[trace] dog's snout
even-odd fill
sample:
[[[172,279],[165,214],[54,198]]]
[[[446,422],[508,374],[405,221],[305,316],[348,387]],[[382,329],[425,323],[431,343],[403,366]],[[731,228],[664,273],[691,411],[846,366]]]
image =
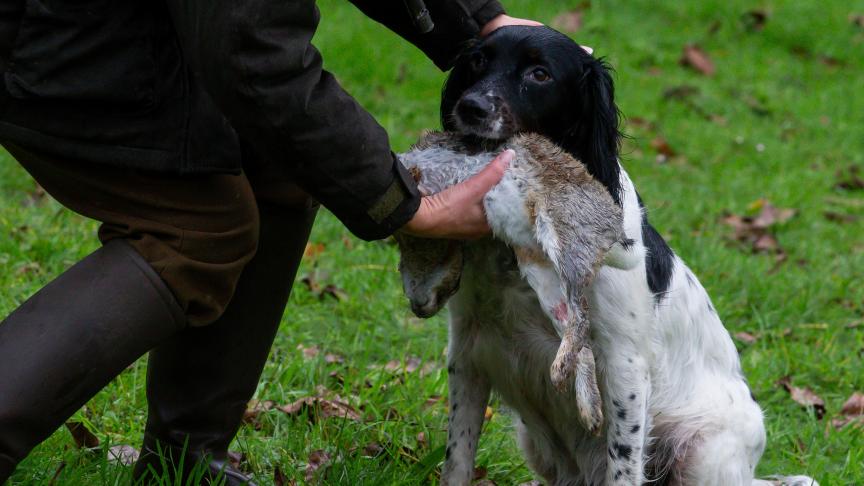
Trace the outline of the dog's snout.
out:
[[[496,106],[494,98],[478,94],[468,94],[461,99],[457,106],[457,111],[458,115],[464,123],[474,123],[485,120],[496,111]]]

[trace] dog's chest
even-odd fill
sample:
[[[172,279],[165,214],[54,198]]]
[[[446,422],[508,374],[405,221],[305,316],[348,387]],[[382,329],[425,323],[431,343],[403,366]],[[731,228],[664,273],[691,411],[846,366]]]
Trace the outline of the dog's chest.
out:
[[[551,321],[544,313],[536,294],[521,276],[513,260],[512,251],[500,243],[468,247],[461,289],[450,301],[451,338],[471,340],[459,348],[465,350],[466,358],[488,379],[494,392],[517,414],[529,430],[534,430],[554,443],[554,447],[570,449],[588,438],[580,425],[573,394],[557,392],[550,380],[550,367],[560,344],[560,339]]]

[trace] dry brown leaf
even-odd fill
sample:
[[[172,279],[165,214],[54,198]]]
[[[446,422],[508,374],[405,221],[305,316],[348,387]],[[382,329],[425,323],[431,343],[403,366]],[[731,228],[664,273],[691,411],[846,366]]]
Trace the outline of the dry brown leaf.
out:
[[[689,44],[684,47],[680,63],[697,71],[706,76],[713,76],[716,71],[714,64],[706,52],[697,45],[693,44]]]
[[[860,415],[864,415],[864,395],[860,392],[854,392],[850,397],[844,404],[841,409],[841,413],[848,416]]]
[[[754,343],[757,341],[758,337],[750,333],[746,332],[739,332],[735,333],[734,337],[740,341],[744,343],[749,345]]]
[[[304,410],[306,410],[310,421],[333,417],[342,418],[354,421],[361,421],[361,417],[354,407],[338,399],[328,399],[317,396],[305,397],[279,408],[283,412],[290,416],[300,416]]]
[[[287,478],[278,466],[274,470],[274,486],[296,486],[296,481],[292,479]]]
[[[318,243],[308,242],[304,250],[304,258],[311,259],[315,259],[319,256],[324,252],[326,248],[323,243]]]
[[[230,451],[230,449],[227,453],[229,462],[232,467],[238,470],[241,470],[241,464],[245,462],[245,455],[243,452],[235,451]]]
[[[787,222],[797,214],[797,210],[786,208],[777,208],[765,199],[759,199],[749,206],[751,210],[760,210],[756,216],[743,216],[727,213],[720,219],[723,223],[733,228],[734,232],[731,238],[742,243],[749,243],[753,252],[774,253],[778,255],[778,263],[785,261],[786,255],[780,246],[776,238],[770,230],[773,226]]]
[[[123,444],[119,445],[116,445],[109,448],[107,454],[107,459],[109,463],[116,463],[125,466],[129,466],[133,464],[137,461],[140,454],[138,450],[130,445]]]
[[[833,211],[826,211],[822,214],[827,220],[843,224],[847,224],[857,222],[860,216]]]
[[[312,452],[311,451],[305,471],[305,479],[307,483],[312,482],[319,470],[326,469],[331,459],[331,455],[323,450],[316,450]]]
[[[560,31],[571,33],[577,32],[582,28],[583,22],[583,12],[580,10],[570,10],[572,11],[565,12],[555,17],[551,23],[552,27]]]
[[[269,411],[275,408],[276,405],[274,401],[270,400],[261,401],[252,399],[248,403],[241,422],[252,425],[255,430],[260,430],[262,426],[259,420],[261,413]]]
[[[425,432],[419,432],[416,437],[418,448],[422,449],[427,447],[428,445],[428,440],[426,436]]]
[[[864,28],[864,14],[858,13],[850,13],[848,17],[850,22],[855,26],[859,28]]]
[[[494,415],[494,410],[489,406],[487,406],[484,413],[484,420],[487,421],[491,420]]]
[[[99,440],[82,422],[76,421],[67,421],[65,424],[72,436],[76,445],[80,449],[89,449],[98,448],[100,444]]]
[[[808,388],[801,388],[792,385],[791,376],[786,376],[778,380],[777,384],[784,388],[795,402],[807,408],[812,407],[817,418],[820,419],[825,415],[826,410],[824,400]]]
[[[345,359],[343,356],[333,353],[326,353],[324,358],[326,363],[331,364],[340,364],[344,363]]]
[[[380,444],[376,442],[372,442],[365,445],[362,450],[362,456],[371,458],[375,458],[381,455],[386,449]]]
[[[850,165],[844,170],[837,171],[836,175],[837,183],[833,186],[837,189],[851,191],[864,190],[864,178],[861,174],[862,170],[860,166],[856,165]]]
[[[745,13],[742,17],[742,21],[747,29],[751,31],[761,31],[764,27],[769,17],[769,15],[767,11],[760,9],[755,9]]]
[[[431,395],[424,403],[424,407],[428,408],[442,402],[444,398],[440,395]]]
[[[307,347],[301,343],[297,345],[296,349],[300,350],[302,354],[305,359],[312,359],[318,356],[320,352],[320,348],[316,345],[314,345]]]
[[[668,158],[674,157],[676,155],[676,151],[672,149],[668,142],[663,136],[658,136],[650,141],[650,146],[660,154]]]
[[[478,481],[483,479],[487,477],[488,473],[488,472],[487,468],[480,466],[474,468],[472,479],[474,481]]]

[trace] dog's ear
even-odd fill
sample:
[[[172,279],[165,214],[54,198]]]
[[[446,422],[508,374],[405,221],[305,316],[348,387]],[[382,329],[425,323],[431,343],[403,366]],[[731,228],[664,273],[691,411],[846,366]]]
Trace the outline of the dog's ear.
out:
[[[574,120],[572,125],[568,129],[562,144],[563,148],[582,161],[594,177],[606,186],[616,203],[620,204],[620,169],[617,159],[620,147],[619,112],[614,100],[614,86],[608,65],[603,60],[592,59],[584,64],[584,70],[577,87],[578,96],[573,97],[577,105],[572,107]]]

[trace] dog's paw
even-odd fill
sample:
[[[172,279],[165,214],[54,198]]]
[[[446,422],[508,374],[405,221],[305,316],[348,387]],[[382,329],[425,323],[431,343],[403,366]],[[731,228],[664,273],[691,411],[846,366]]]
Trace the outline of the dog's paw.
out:
[[[578,354],[576,366],[575,381],[575,387],[576,403],[579,414],[585,428],[594,436],[600,436],[604,419],[602,411],[602,400],[597,383],[595,363],[593,353],[589,346],[584,346]]]

